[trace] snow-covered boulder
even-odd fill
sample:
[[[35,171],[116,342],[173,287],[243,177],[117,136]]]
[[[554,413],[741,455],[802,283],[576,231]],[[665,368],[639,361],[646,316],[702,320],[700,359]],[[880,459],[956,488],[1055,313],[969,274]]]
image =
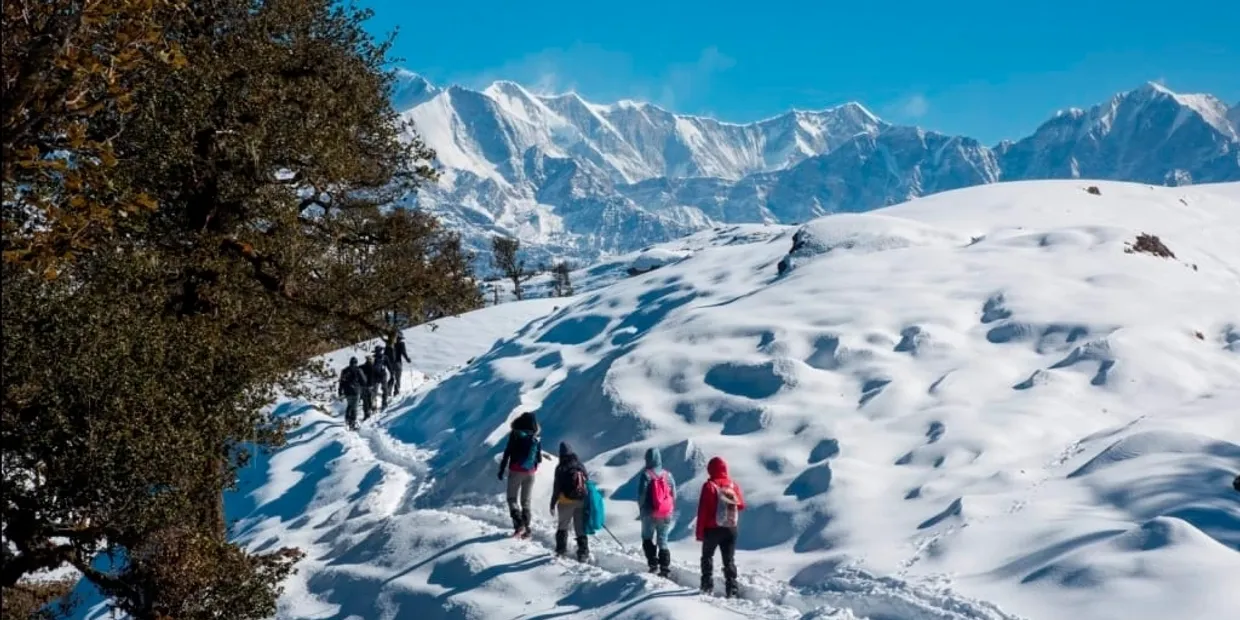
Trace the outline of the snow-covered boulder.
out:
[[[650,248],[637,255],[630,264],[627,270],[628,275],[637,275],[649,272],[684,259],[692,255],[692,251],[684,250],[675,250],[664,248]]]

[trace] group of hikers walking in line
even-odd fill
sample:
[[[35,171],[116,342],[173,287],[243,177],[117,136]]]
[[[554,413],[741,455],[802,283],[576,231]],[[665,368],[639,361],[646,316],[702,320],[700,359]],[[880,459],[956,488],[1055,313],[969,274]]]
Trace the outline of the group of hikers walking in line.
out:
[[[364,362],[359,364],[356,357],[351,357],[348,366],[341,371],[338,386],[338,395],[346,400],[345,420],[350,430],[356,430],[358,426],[357,414],[359,401],[363,412],[363,421],[368,420],[375,411],[376,399],[380,399],[379,412],[386,408],[390,398],[401,391],[401,378],[403,374],[403,363],[410,361],[403,335],[398,333],[394,341],[390,340],[386,345],[377,345],[372,355],[367,355]]]
[[[746,508],[741,489],[729,476],[726,461],[715,456],[707,464],[708,480],[703,484],[697,508],[696,539],[702,543],[700,588],[703,593],[713,593],[713,566],[716,549],[721,553],[726,597],[739,597],[735,556],[740,511]],[[577,560],[584,562],[589,559],[589,538],[591,522],[601,521],[601,495],[596,491],[582,462],[567,443],[561,441],[549,509],[557,518],[554,553],[559,557],[567,556],[570,527],[575,536]],[[674,519],[676,496],[676,482],[671,473],[662,467],[661,454],[657,448],[649,448],[645,455],[645,467],[639,478],[637,491],[642,547],[650,572],[669,577],[671,556],[667,539]],[[535,475],[540,462],[547,459],[542,450],[539,425],[533,412],[524,412],[513,420],[499,466],[498,477],[502,481],[507,474],[507,501],[516,537],[529,538],[531,534],[531,497]]]

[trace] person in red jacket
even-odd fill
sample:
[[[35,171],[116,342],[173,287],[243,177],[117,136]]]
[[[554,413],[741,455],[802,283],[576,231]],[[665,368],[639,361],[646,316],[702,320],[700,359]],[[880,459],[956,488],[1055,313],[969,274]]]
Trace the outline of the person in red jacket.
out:
[[[738,530],[739,514],[745,507],[742,490],[729,476],[726,463],[721,457],[713,457],[707,465],[708,477],[701,490],[696,519],[696,540],[703,542],[701,560],[701,589],[703,593],[713,592],[713,559],[716,548],[721,552],[722,558],[726,597],[739,597],[738,575],[735,563],[735,552]]]

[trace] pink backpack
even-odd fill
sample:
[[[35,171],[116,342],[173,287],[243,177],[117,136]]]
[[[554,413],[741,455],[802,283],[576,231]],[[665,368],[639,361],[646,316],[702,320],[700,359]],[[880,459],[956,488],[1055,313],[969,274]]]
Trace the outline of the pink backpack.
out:
[[[674,509],[674,499],[672,491],[665,471],[655,475],[652,470],[647,472],[650,477],[648,493],[652,519],[663,520],[670,518]]]

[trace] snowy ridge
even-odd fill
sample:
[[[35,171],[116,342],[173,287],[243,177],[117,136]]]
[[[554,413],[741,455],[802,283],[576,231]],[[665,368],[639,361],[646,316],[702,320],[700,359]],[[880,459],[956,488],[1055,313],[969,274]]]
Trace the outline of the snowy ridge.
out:
[[[1004,180],[1071,178],[1110,179],[1172,185],[1240,180],[1240,139],[1235,112],[1210,95],[1178,94],[1151,83],[1092,108],[1061,112],[1026,138],[991,147],[969,138],[886,123],[855,102],[820,111],[794,111],[745,125],[673,113],[650,104],[627,101],[610,104],[590,103],[575,93],[536,95],[514,82],[499,81],[479,92],[455,86],[441,89],[410,73],[402,75],[393,97],[438,154],[444,180],[409,201],[437,212],[485,256],[489,236],[500,230],[525,239],[536,262],[559,256],[587,263],[718,225],[763,222],[793,224],[829,213],[867,211],[925,195]]]
[[[505,304],[407,331],[413,365],[406,380],[417,385],[356,435],[343,430],[338,403],[277,402],[279,412],[302,419],[288,446],[248,468],[226,505],[236,539],[255,551],[295,544],[308,552],[281,602],[279,618],[801,618],[935,620],[1208,620],[1240,616],[1240,499],[1229,485],[1240,467],[1240,183],[1169,188],[1109,182],[1044,181],[1000,184],[939,194],[868,214],[829,215],[798,227],[745,225],[710,231],[644,252],[665,258],[653,272],[626,274],[641,253],[601,268],[580,296]],[[590,566],[550,558],[549,470],[535,476],[532,541],[511,540],[495,469],[509,420],[526,409],[537,412],[548,452],[562,439],[574,446],[608,497],[608,526],[622,544],[603,533],[591,540],[596,562]],[[693,513],[707,458],[722,454],[747,497],[738,546],[742,599],[699,596]],[[635,482],[648,447],[658,447],[680,486],[671,540],[672,580],[645,575],[638,553]],[[1156,234],[1175,255],[1172,259],[1129,250],[1140,233]],[[327,356],[337,367],[364,344]]]

